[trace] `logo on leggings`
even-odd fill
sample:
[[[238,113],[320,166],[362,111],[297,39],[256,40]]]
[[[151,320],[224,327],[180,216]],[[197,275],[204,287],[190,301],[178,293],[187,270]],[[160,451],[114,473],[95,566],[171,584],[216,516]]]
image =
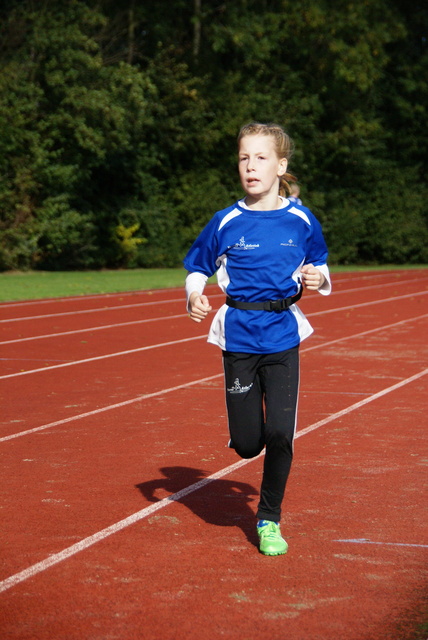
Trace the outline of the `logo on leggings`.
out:
[[[227,391],[232,394],[240,394],[245,393],[249,391],[253,385],[253,383],[247,386],[241,386],[241,384],[239,380],[239,378],[235,378],[234,384],[232,388],[227,388]]]

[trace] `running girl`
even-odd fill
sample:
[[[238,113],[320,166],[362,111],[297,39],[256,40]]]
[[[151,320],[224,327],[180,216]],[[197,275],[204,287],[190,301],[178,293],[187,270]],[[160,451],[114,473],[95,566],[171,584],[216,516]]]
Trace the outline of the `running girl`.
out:
[[[257,527],[261,554],[280,555],[286,553],[288,546],[280,531],[281,507],[292,460],[299,381],[299,343],[314,331],[296,304],[304,288],[328,295],[331,289],[326,247],[320,224],[309,209],[289,201],[286,196],[290,191],[289,182],[295,178],[286,172],[293,148],[290,138],[279,125],[254,123],[243,126],[238,137],[239,176],[246,198],[215,214],[196,240],[185,257],[187,304],[190,318],[197,323],[203,321],[212,309],[204,290],[207,279],[216,272],[219,286],[226,295],[226,300],[213,319],[207,340],[222,349],[225,377],[226,399],[231,447],[243,458],[253,458],[266,448],[257,517]]]

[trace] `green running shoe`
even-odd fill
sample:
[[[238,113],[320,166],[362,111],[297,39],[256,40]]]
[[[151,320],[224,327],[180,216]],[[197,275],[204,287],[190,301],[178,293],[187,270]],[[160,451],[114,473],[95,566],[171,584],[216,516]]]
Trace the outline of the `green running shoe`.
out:
[[[262,554],[272,556],[285,554],[288,549],[288,543],[282,538],[279,524],[272,521],[260,520],[257,526],[257,530],[260,542],[259,549]]]

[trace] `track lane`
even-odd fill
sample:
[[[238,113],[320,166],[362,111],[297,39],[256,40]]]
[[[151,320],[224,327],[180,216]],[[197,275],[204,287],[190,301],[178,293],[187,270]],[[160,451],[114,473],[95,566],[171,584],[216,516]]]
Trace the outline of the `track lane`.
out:
[[[204,333],[200,339],[159,349],[154,368],[152,351],[144,351],[99,361],[94,361],[58,370],[42,370],[38,374],[25,376],[25,397],[21,386],[17,386],[15,377],[1,380],[1,386],[4,399],[0,435],[4,436],[32,428],[42,423],[48,405],[52,418],[56,420],[89,411],[94,408],[125,401],[131,398],[189,381],[187,371],[192,371],[191,380],[206,377],[216,372],[221,373],[221,360],[217,349],[207,344]],[[361,326],[367,326],[368,322],[359,323],[351,313],[336,325],[326,324],[322,326],[321,319],[317,318],[316,334],[317,340],[311,338],[302,345],[302,362],[306,350],[325,348],[329,333],[335,341],[338,334],[350,339],[360,332]],[[426,318],[417,316],[415,331],[422,331]],[[379,320],[372,329],[382,329]],[[377,340],[378,331],[373,331],[373,339]],[[410,330],[404,322],[404,332]],[[179,347],[179,356],[173,353]],[[173,383],[164,385],[169,378]],[[334,341],[332,347],[340,344]],[[420,311],[419,306],[415,305],[416,310]],[[347,338],[343,340],[346,348]],[[406,312],[412,311],[408,306]]]
[[[110,327],[108,332],[99,335],[91,336],[90,330],[85,337],[80,334],[61,336],[52,336],[49,342],[15,343],[2,345],[2,364],[0,380],[7,375],[12,375],[17,367],[20,374],[25,371],[39,371],[39,367],[31,367],[31,362],[44,362],[44,369],[49,366],[54,367],[66,366],[64,362],[79,361],[79,353],[82,362],[92,357],[100,357],[99,350],[104,348],[104,356],[121,352],[105,352],[105,346],[112,342],[119,347],[123,345],[127,347],[124,351],[132,350],[132,339],[136,350],[147,344],[156,337],[161,344],[165,342],[169,343],[171,332],[176,332],[180,340],[190,333],[189,323],[186,315],[178,316],[166,323],[145,324],[141,331],[134,325],[134,331],[125,331],[120,327]],[[428,295],[428,290],[407,293],[397,297],[382,298],[361,303],[329,307],[324,306],[322,310],[313,313],[306,311],[311,302],[307,301],[300,306],[309,319],[321,315],[353,312],[357,309],[375,304],[386,304],[395,305],[415,301],[423,308],[424,302],[424,296]],[[20,349],[25,350],[25,357],[19,357]],[[60,354],[62,363],[55,364]]]
[[[89,412],[92,408],[121,402],[146,393],[152,393],[167,386],[175,386],[164,382],[169,379],[182,385],[187,381],[186,370],[195,371],[191,379],[209,376],[214,372],[221,373],[221,361],[218,350],[205,342],[205,333],[199,339],[181,344],[179,357],[173,355],[179,344],[157,349],[156,367],[153,367],[153,353],[149,350],[65,368],[51,370],[45,369],[34,375],[25,376],[25,396],[21,385],[16,386],[16,378],[4,379],[0,382],[3,395],[3,413],[0,419],[1,428],[0,435],[7,435],[17,430],[22,431],[36,426],[42,422],[48,406],[54,420],[70,417],[70,413]],[[335,340],[353,336],[361,332],[361,328],[372,325],[373,330],[382,328],[382,320],[376,317],[368,319],[359,317],[358,311],[343,315],[338,322],[333,324],[322,317],[316,317],[315,335],[302,344],[302,351],[323,348],[329,337]],[[410,305],[399,307],[393,315],[406,315],[414,309],[419,313],[420,307],[416,300]],[[422,331],[427,318],[417,316],[415,332]],[[188,322],[191,328],[200,326]],[[395,318],[393,324],[402,321]],[[378,338],[375,330],[374,339]]]
[[[172,387],[161,389],[150,394],[145,394],[111,405],[107,405],[82,414],[78,414],[58,421],[48,423],[29,430],[19,432],[15,432],[7,436],[0,437],[0,442],[4,442],[16,437],[20,437],[56,426],[68,422],[84,418],[117,408],[120,406],[128,406],[145,399],[148,397],[160,396],[183,387],[193,386],[198,384],[202,384],[206,381],[210,380],[214,380],[222,376],[222,374],[215,374],[204,379],[198,379],[184,383],[180,386]],[[349,340],[371,335],[379,331],[383,331],[398,327],[409,323],[409,319],[394,323],[365,331],[325,342],[312,345],[303,349],[303,354],[312,351],[321,347],[325,349]],[[412,323],[417,323],[428,318],[428,313],[424,315],[410,319]],[[363,395],[359,392],[353,392],[357,395]]]

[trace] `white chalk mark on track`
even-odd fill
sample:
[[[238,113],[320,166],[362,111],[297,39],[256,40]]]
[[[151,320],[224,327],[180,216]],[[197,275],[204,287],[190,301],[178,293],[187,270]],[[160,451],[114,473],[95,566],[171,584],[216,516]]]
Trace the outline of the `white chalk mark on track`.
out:
[[[335,540],[334,542],[346,543],[363,544],[385,545],[388,546],[415,547],[428,548],[428,545],[424,544],[405,543],[372,541],[363,538],[361,539],[351,539]]]

